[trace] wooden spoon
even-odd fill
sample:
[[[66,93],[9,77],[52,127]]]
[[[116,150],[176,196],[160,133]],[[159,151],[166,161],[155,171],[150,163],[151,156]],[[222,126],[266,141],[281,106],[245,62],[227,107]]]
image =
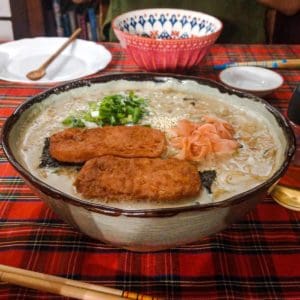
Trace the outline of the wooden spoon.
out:
[[[81,28],[77,28],[65,43],[52,55],[37,69],[29,72],[29,73],[26,74],[26,77],[31,80],[38,80],[42,78],[46,73],[46,69],[58,56],[68,45],[74,41],[81,32],[82,30]]]

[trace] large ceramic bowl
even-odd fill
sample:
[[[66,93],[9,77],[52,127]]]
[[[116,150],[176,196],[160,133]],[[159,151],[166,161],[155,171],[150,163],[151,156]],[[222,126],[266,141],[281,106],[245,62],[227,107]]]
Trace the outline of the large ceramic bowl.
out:
[[[197,66],[207,53],[209,49],[215,42],[219,36],[222,30],[222,24],[217,18],[200,12],[176,9],[144,9],[125,13],[115,18],[112,23],[112,27],[121,45],[133,59],[137,65],[149,71],[178,71],[188,69]]]
[[[251,95],[233,91],[220,84],[214,82],[193,77],[138,73],[101,76],[87,81],[81,80],[65,84],[48,90],[29,99],[23,104],[9,117],[4,126],[2,134],[2,142],[4,151],[8,159],[36,194],[50,206],[62,219],[90,237],[122,248],[139,251],[156,251],[198,241],[202,238],[220,231],[240,219],[256,205],[283,175],[295,150],[295,138],[287,121],[276,109],[263,100]],[[257,120],[263,120],[268,125],[276,142],[276,162],[270,176],[254,186],[246,187],[243,191],[218,201],[194,201],[182,203],[165,204],[161,208],[155,205],[146,206],[142,203],[128,207],[124,207],[113,204],[91,201],[78,196],[71,191],[72,186],[64,175],[51,172],[46,176],[43,170],[32,167],[41,154],[42,146],[45,136],[40,136],[45,128],[37,128],[38,120],[46,110],[51,121],[44,124],[51,132],[56,132],[61,125],[60,120],[55,112],[68,110],[70,103],[75,106],[77,101],[84,99],[87,103],[94,97],[98,97],[104,90],[111,91],[122,91],[124,90],[149,89],[149,95],[156,95],[161,91],[174,91],[179,93],[191,110],[201,98],[208,102],[216,99],[224,104],[228,103],[245,112],[252,112]],[[29,134],[30,130],[37,133],[36,138],[32,139]],[[180,112],[175,105],[170,109]],[[167,99],[163,98],[161,104]],[[32,148],[40,150],[35,152]]]

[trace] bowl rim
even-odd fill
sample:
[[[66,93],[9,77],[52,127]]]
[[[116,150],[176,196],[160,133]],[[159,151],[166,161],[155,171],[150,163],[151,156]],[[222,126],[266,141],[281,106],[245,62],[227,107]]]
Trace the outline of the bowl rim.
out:
[[[193,76],[189,76],[185,75],[137,72],[133,73],[127,73],[123,72],[103,75],[87,79],[81,79],[65,83],[51,88],[29,98],[16,108],[12,115],[8,117],[4,124],[1,134],[1,140],[4,153],[8,160],[24,179],[29,184],[48,196],[83,208],[90,211],[107,215],[118,216],[122,215],[129,217],[170,217],[185,212],[211,210],[209,209],[229,207],[240,203],[246,201],[248,196],[255,192],[263,192],[277,182],[286,170],[292,158],[296,148],[296,139],[290,124],[284,115],[276,108],[263,99],[253,95],[230,88],[218,82],[209,79]],[[260,184],[250,189],[221,201],[210,203],[194,203],[190,205],[163,208],[143,209],[122,209],[103,204],[80,199],[67,194],[43,182],[29,172],[17,161],[9,144],[9,138],[11,130],[21,116],[23,112],[30,108],[33,104],[41,102],[52,94],[57,94],[65,92],[78,87],[89,86],[95,83],[103,83],[114,80],[145,81],[163,82],[170,78],[178,80],[179,82],[189,80],[218,89],[222,93],[227,93],[230,95],[237,95],[261,103],[272,114],[283,131],[287,141],[287,147],[282,164],[272,176]]]
[[[149,8],[147,9],[139,9],[125,12],[113,18],[112,23],[111,21],[113,31],[124,36],[129,40],[134,39],[141,41],[139,42],[149,43],[176,44],[183,41],[188,42],[196,42],[203,41],[207,40],[207,38],[211,39],[216,40],[220,34],[223,28],[223,23],[221,20],[214,16],[198,11],[189,10],[185,9],[167,8]],[[174,39],[156,39],[145,37],[140,36],[135,34],[134,35],[123,31],[119,29],[116,23],[117,19],[120,18],[129,13],[138,13],[144,11],[154,11],[156,10],[167,11],[167,10],[196,13],[207,16],[213,19],[218,23],[219,27],[216,31],[203,36],[195,37],[184,38]]]
[[[234,66],[223,70],[219,73],[219,80],[224,84],[232,88],[247,92],[270,92],[275,90],[279,88],[283,85],[284,81],[284,79],[282,75],[277,72],[271,70],[263,67],[255,66]],[[232,84],[232,82],[227,82],[229,81],[224,80],[224,74],[226,75],[228,72],[233,71],[242,72],[247,69],[249,70],[250,69],[259,71],[270,74],[270,75],[274,77],[275,75],[279,81],[279,83],[275,86],[268,88],[243,88],[239,87],[238,85]],[[269,81],[271,81],[270,78]]]

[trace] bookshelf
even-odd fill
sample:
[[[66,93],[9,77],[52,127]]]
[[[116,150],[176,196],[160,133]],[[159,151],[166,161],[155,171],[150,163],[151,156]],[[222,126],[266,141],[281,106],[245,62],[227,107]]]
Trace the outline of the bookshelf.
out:
[[[52,7],[54,14],[55,23],[56,27],[56,34],[59,36],[69,36],[76,28],[81,27],[82,31],[81,38],[83,39],[95,41],[100,41],[104,39],[102,31],[102,26],[104,19],[104,14],[108,5],[108,1],[102,0],[52,0]]]
[[[10,14],[2,16],[0,14],[0,21],[10,24],[12,33],[10,39],[17,39],[40,36],[69,36],[74,29],[80,26],[84,30],[80,38],[96,41],[100,41],[106,39],[103,35],[101,25],[103,24],[105,15],[110,0],[6,0],[10,9]]]

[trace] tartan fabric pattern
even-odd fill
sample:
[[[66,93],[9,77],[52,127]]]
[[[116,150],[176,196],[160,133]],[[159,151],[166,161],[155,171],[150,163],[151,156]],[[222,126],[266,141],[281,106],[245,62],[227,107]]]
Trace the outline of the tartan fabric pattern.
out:
[[[267,196],[258,206],[241,220],[223,231],[193,244],[153,253],[136,253],[114,247],[92,239],[80,233],[62,221],[37,197],[32,192],[8,162],[0,147],[0,263],[31,270],[126,290],[172,299],[300,299],[300,213],[288,210],[280,206]],[[300,56],[300,45],[214,45],[201,65],[189,74],[218,80],[218,72],[212,70],[212,66],[230,61],[262,60],[282,58],[294,58]],[[0,127],[19,104],[29,97],[45,90],[52,85],[29,85],[0,81]],[[285,79],[283,86],[276,92],[265,98],[285,114],[291,93],[300,80],[300,70],[277,70]],[[116,43],[106,43],[105,46],[113,53],[113,59],[109,66],[99,74],[141,71]],[[2,282],[0,286],[0,299],[64,299],[63,297],[7,284]]]

